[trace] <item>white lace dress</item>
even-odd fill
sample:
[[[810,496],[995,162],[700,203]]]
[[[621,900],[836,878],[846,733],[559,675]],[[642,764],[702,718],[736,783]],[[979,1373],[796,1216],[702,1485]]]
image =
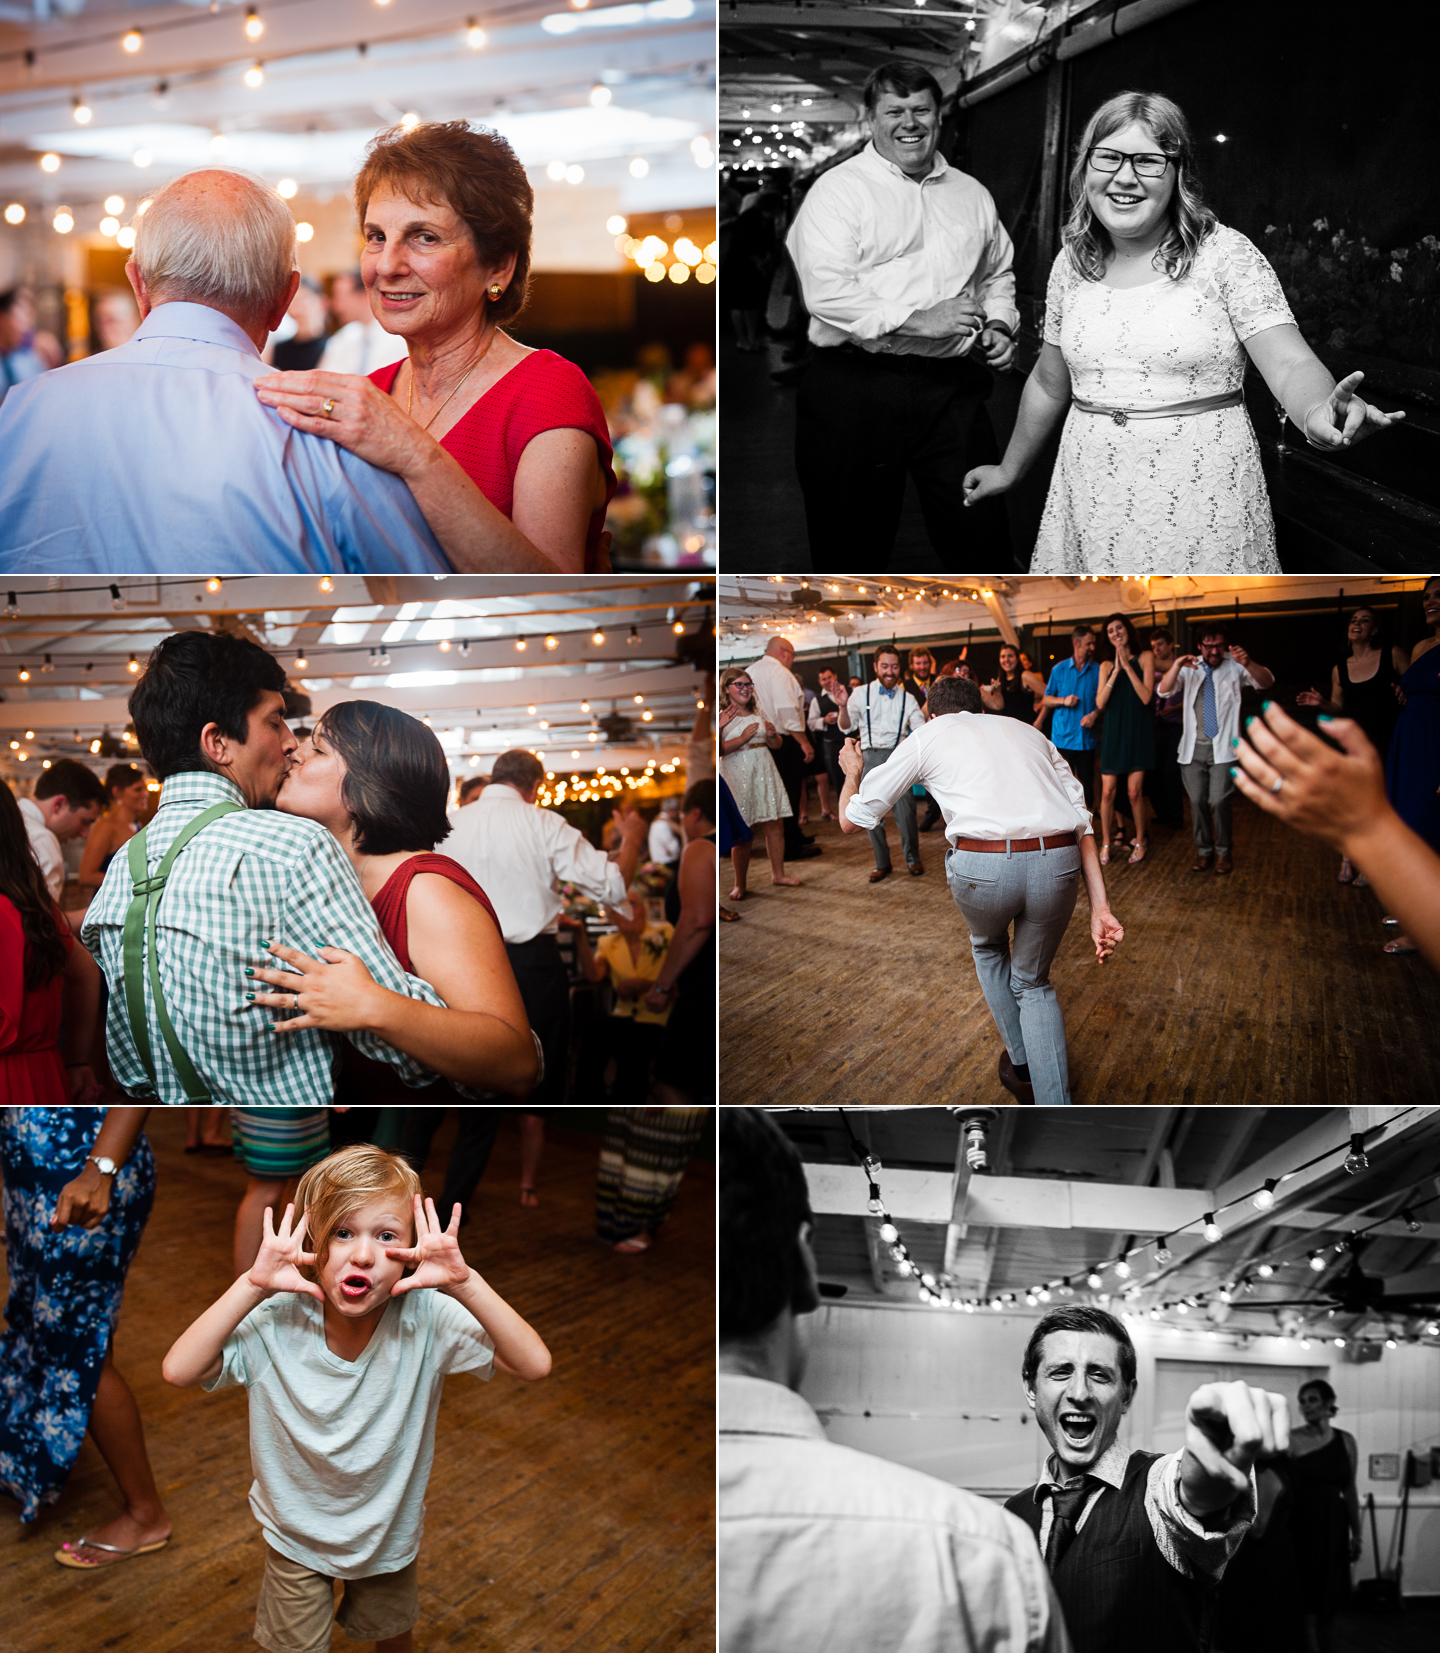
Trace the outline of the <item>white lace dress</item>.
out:
[[[733,720],[721,730],[721,740],[731,741],[749,732],[750,740],[745,747],[720,757],[720,771],[746,824],[754,826],[793,815],[779,772],[765,739],[762,719],[752,716]]]
[[[1188,416],[1135,420],[1121,426],[1105,416],[1069,409],[1030,568],[1031,573],[1279,573],[1273,523],[1255,435],[1243,404]],[[1051,267],[1043,339],[1061,348],[1077,399],[1126,408],[1166,405],[1241,389],[1247,360],[1241,342],[1264,329],[1294,321],[1273,267],[1243,234],[1219,225],[1199,248],[1189,276],[1121,290],[1079,278],[1063,249]]]

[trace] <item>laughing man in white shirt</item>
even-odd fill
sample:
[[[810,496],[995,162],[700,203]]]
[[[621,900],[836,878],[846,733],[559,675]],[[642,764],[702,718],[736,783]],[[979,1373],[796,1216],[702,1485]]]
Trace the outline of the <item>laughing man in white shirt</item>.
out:
[[[1003,1085],[1025,1103],[1057,1105],[1071,1103],[1063,1013],[1049,978],[1051,964],[1068,926],[1082,876],[1089,896],[1091,935],[1101,965],[1125,935],[1109,904],[1082,787],[1057,749],[1033,727],[1011,719],[985,717],[978,684],[965,679],[935,680],[927,701],[927,724],[899,745],[890,759],[866,775],[858,744],[847,742],[839,760],[846,777],[839,808],[842,831],[870,830],[915,783],[923,783],[945,817],[947,877],[954,900],[969,928],[972,952],[982,991],[1004,1042],[998,1072]]]
[[[962,483],[968,455],[998,452],[984,403],[999,372],[1013,361],[1017,328],[1011,242],[986,188],[939,157],[942,92],[934,77],[919,64],[897,59],[873,71],[863,92],[873,140],[861,153],[824,174],[809,191],[786,240],[801,283],[814,352],[798,391],[796,465],[805,501],[813,568],[817,571],[874,570],[887,565],[899,523],[907,473],[914,479],[932,545],[946,569],[958,572],[1009,565],[1009,544],[1004,515],[965,510]]]

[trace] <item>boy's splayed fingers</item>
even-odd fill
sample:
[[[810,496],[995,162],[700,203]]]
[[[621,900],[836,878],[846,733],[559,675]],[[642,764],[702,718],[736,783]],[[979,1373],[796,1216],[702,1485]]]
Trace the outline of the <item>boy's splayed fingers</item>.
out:
[[[426,1198],[423,1204],[418,1193],[414,1198],[415,1248],[385,1248],[386,1257],[416,1267],[413,1274],[398,1281],[392,1289],[392,1298],[415,1288],[444,1288],[457,1286],[469,1280],[471,1272],[463,1257],[458,1238],[461,1215],[460,1204],[454,1205],[449,1226],[442,1230],[433,1199]]]
[[[325,1295],[318,1285],[308,1280],[299,1269],[300,1264],[314,1265],[316,1255],[304,1251],[301,1240],[307,1223],[308,1209],[292,1224],[294,1205],[292,1201],[285,1209],[278,1232],[273,1227],[273,1209],[264,1209],[262,1242],[255,1262],[247,1276],[253,1287],[266,1293],[291,1292],[306,1294],[324,1303]]]

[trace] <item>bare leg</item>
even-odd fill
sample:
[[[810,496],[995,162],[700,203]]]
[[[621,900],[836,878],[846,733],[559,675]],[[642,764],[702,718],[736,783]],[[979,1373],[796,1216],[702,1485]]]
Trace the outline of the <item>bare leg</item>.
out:
[[[113,1362],[113,1347],[105,1356],[89,1423],[89,1432],[118,1484],[125,1508],[121,1515],[87,1532],[90,1539],[128,1550],[166,1538],[171,1531],[171,1520],[159,1496],[146,1451],[142,1421],[132,1392]],[[111,1556],[100,1550],[71,1549],[79,1557],[104,1564]]]
[[[735,901],[743,900],[748,896],[747,881],[752,848],[749,843],[742,844],[736,843],[732,848],[730,855],[734,872],[734,884],[729,896]]]
[[[1143,794],[1144,772],[1131,772],[1128,778],[1127,787],[1135,829],[1136,851],[1142,857],[1147,846],[1147,839],[1145,825],[1145,805]]]
[[[376,1652],[412,1652],[413,1648],[413,1629],[387,1639],[376,1640]]]
[[[833,815],[834,809],[830,780],[827,774],[819,774],[816,779],[822,812]]]
[[[783,830],[781,824],[777,819],[763,824],[763,828],[767,851],[772,871],[772,885],[798,887],[802,882],[797,879],[786,876],[784,872]]]
[[[248,1179],[247,1190],[237,1211],[234,1236],[234,1269],[237,1277],[245,1274],[255,1262],[263,1235],[263,1215],[266,1207],[273,1209],[272,1220],[277,1226],[286,1205],[293,1197],[298,1181],[294,1179],[263,1179],[251,1174]]]
[[[521,1206],[539,1207],[536,1191],[536,1179],[544,1141],[544,1119],[533,1112],[522,1112],[520,1119],[521,1161]],[[394,1648],[408,1649],[408,1644]]]
[[[198,1149],[201,1143],[201,1133],[205,1112],[203,1108],[197,1107],[186,1107],[187,1135],[187,1149]]]
[[[810,778],[804,775],[801,780],[801,788],[799,798],[799,815],[797,820],[801,826],[808,825],[808,803]]]
[[[1102,776],[1101,809],[1102,837],[1102,846],[1108,849],[1113,837],[1115,818],[1115,799],[1117,776],[1107,774]]]
[[[204,1119],[202,1129],[202,1141],[206,1146],[227,1147],[232,1143],[228,1133],[228,1109],[223,1106],[212,1106],[204,1111]]]

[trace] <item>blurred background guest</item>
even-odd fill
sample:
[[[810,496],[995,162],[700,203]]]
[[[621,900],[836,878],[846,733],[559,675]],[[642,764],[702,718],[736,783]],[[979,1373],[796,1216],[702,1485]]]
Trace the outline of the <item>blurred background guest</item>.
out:
[[[613,1057],[617,1070],[606,1102],[617,1104],[643,1103],[648,1095],[650,1068],[671,1008],[656,1012],[647,1006],[644,998],[662,968],[674,929],[666,922],[653,923],[649,918],[645,891],[634,886],[629,893],[630,915],[607,907],[606,917],[617,929],[601,936],[592,951],[583,921],[567,917],[562,921],[572,932],[582,973],[591,983],[609,982],[613,996],[609,1017],[605,1019],[607,1058]]]
[[[1152,817],[1168,828],[1182,830],[1184,825],[1184,792],[1178,757],[1183,728],[1183,690],[1177,686],[1167,697],[1159,693],[1159,683],[1174,662],[1177,653],[1173,633],[1167,628],[1154,628],[1148,637],[1155,664],[1156,692],[1154,697],[1156,765],[1146,776],[1145,792],[1149,798]]]
[[[1350,1602],[1350,1564],[1359,1558],[1362,1544],[1356,1476],[1358,1452],[1354,1436],[1331,1425],[1338,1408],[1335,1392],[1327,1380],[1314,1379],[1301,1386],[1298,1401],[1304,1424],[1294,1426],[1290,1433],[1289,1474],[1294,1498],[1289,1523],[1296,1563],[1307,1650],[1317,1651],[1333,1648],[1327,1636],[1329,1620]]]
[[[304,371],[317,367],[329,344],[325,333],[328,311],[323,291],[313,278],[303,275],[287,312],[291,329],[275,334],[264,358],[279,371]]]
[[[362,273],[357,269],[336,274],[331,285],[330,308],[338,324],[336,331],[325,341],[319,366],[325,372],[367,375],[405,357],[405,342],[384,328],[374,313]],[[288,366],[277,361],[276,368]]]
[[[1412,650],[1410,664],[1400,681],[1405,704],[1392,734],[1387,772],[1387,793],[1401,819],[1433,849],[1440,850],[1440,646],[1440,575],[1428,579],[1422,593],[1423,614],[1432,634],[1418,641]],[[1417,946],[1404,932],[1385,946],[1385,953],[1409,953]]]
[[[141,817],[145,815],[149,798],[145,774],[134,764],[121,763],[110,766],[104,778],[104,789],[108,804],[86,838],[84,855],[75,878],[87,902],[98,889],[114,856],[125,847],[139,828]]]
[[[709,1123],[710,1111],[704,1108],[615,1108],[608,1111],[607,1128],[601,1151],[597,1187],[597,1234],[621,1253],[642,1253],[652,1245],[677,1197],[687,1165]]]
[[[95,298],[92,305],[92,336],[98,350],[110,350],[126,343],[138,329],[141,319],[132,291],[116,287],[102,290]]]

